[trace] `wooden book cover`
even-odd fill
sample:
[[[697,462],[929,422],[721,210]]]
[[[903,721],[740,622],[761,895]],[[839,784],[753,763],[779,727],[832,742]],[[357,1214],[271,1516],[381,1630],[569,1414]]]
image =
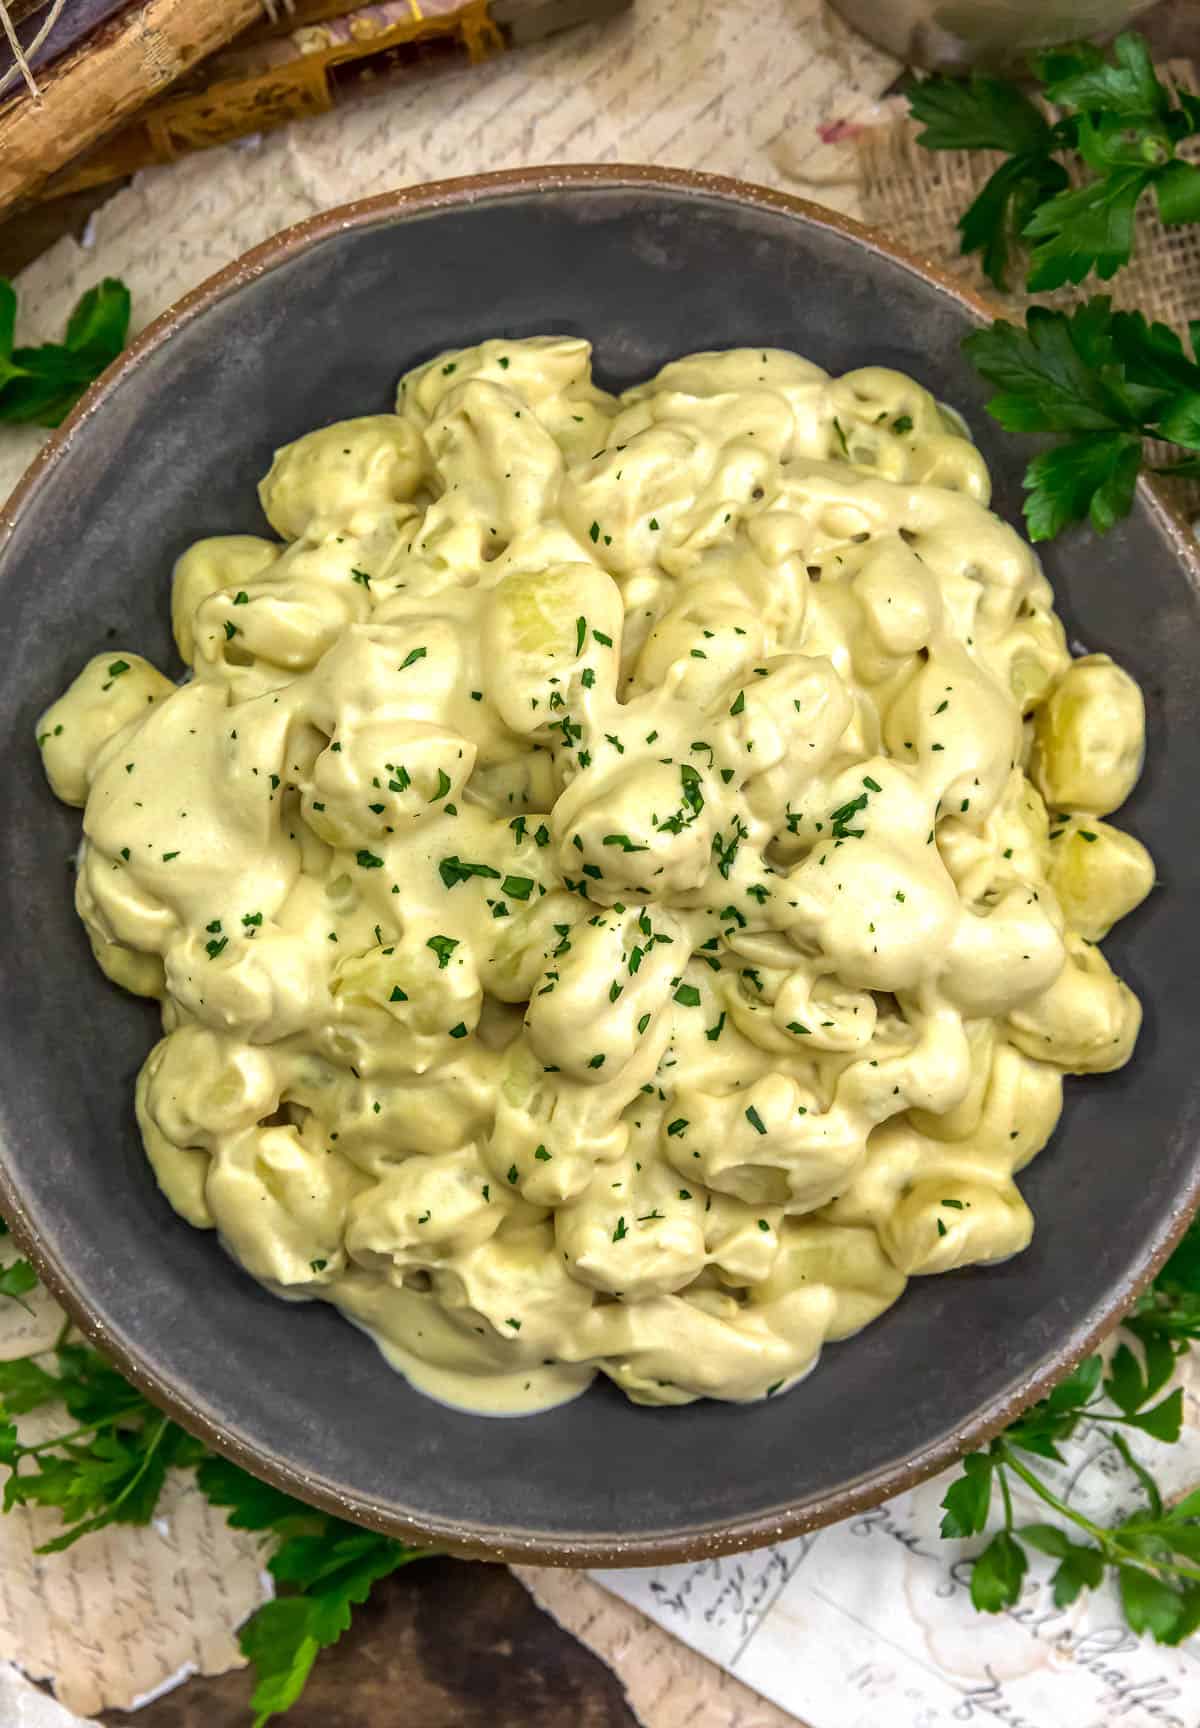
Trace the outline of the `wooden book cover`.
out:
[[[59,152],[48,172],[45,151],[35,157],[24,147],[19,164],[5,161],[5,108],[0,108],[0,208],[79,192],[124,177],[138,169],[322,113],[371,94],[390,83],[484,60],[574,25],[622,12],[632,0],[386,0],[349,11],[345,0],[224,0],[226,7],[246,12],[236,32],[213,44],[201,62],[176,74],[169,93],[132,100],[122,78],[142,84],[136,58],[124,69],[110,63],[106,74],[121,90],[117,125],[91,131],[78,152]],[[61,71],[87,51],[85,46],[49,68],[43,94],[52,101]],[[89,96],[93,108],[101,92],[93,78]],[[170,7],[181,0],[151,0]]]
[[[262,16],[262,0],[141,0],[100,24],[36,77],[40,88],[34,97],[21,81],[18,92],[0,102],[0,212],[37,193],[54,173],[173,84],[189,70]]]

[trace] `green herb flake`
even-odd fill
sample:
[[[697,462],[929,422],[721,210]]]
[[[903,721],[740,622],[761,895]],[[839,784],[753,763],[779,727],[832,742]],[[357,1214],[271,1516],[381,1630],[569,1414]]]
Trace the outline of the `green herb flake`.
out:
[[[427,940],[426,947],[433,951],[438,957],[438,970],[447,968],[452,952],[460,945],[458,939],[454,939],[444,935],[436,935]]]

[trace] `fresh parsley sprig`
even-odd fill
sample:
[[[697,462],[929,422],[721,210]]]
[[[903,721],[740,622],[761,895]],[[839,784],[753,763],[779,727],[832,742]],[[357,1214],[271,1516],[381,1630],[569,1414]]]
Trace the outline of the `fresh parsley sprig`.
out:
[[[1055,49],[1032,62],[1044,99],[1065,111],[1055,123],[1015,83],[978,74],[966,82],[934,76],[917,84],[909,94],[911,115],[926,126],[917,141],[930,150],[999,150],[1009,154],[958,222],[963,253],[979,252],[984,270],[998,288],[1005,288],[1013,246],[1020,240],[1031,243],[1027,287],[1033,293],[1081,282],[1092,270],[1106,280],[1131,258],[1136,210],[1144,194],[1152,190],[1162,221],[1170,226],[1200,220],[1200,168],[1178,157],[1178,144],[1200,131],[1200,98],[1179,91],[1174,98],[1157,77],[1147,44],[1135,31],[1117,37],[1110,60],[1089,43]],[[1080,159],[1089,176],[1073,187],[1063,158]]]
[[[407,1546],[315,1510],[208,1453],[204,1446],[144,1399],[93,1349],[68,1341],[65,1332],[50,1353],[0,1363],[0,1464],[9,1467],[2,1506],[38,1505],[59,1511],[64,1528],[38,1552],[58,1552],[93,1532],[115,1523],[146,1524],[153,1517],[170,1467],[197,1467],[197,1483],[212,1503],[226,1509],[231,1527],[259,1532],[275,1546],[266,1564],[282,1593],[248,1618],[238,1634],[241,1648],[256,1669],[254,1728],[288,1709],[300,1695],[319,1651],[335,1642],[350,1625],[353,1607],[364,1602],[376,1581],[429,1551]],[[27,1444],[21,1439],[15,1417],[63,1405],[70,1423],[58,1436]]]
[[[1011,432],[1061,434],[1065,440],[1035,457],[1026,469],[1024,512],[1030,537],[1035,541],[1053,538],[1071,523],[1087,518],[1101,535],[1131,508],[1136,480],[1144,462],[1144,439],[1152,436],[1200,453],[1200,322],[1191,326],[1192,357],[1169,326],[1148,322],[1140,313],[1113,311],[1109,297],[1096,295],[1069,314],[1033,306],[1023,327],[1002,321],[968,335],[962,347],[978,371],[1000,391],[988,404],[988,412]],[[1169,475],[1200,475],[1200,455],[1193,454],[1153,471]]]
[[[18,1505],[39,1505],[59,1510],[65,1528],[41,1550],[58,1553],[89,1533],[115,1523],[145,1524],[152,1515],[171,1465],[196,1465],[205,1454],[203,1446],[149,1404],[97,1352],[61,1338],[52,1353],[52,1369],[33,1356],[0,1363],[0,1463],[9,1467],[3,1502],[6,1511]],[[26,1445],[21,1439],[14,1417],[60,1403],[74,1424],[57,1437]]]
[[[1140,1349],[1120,1343],[1105,1373],[1101,1356],[1091,1357],[980,1452],[969,1454],[943,1500],[942,1536],[957,1539],[985,1532],[998,1493],[1003,1525],[970,1564],[970,1596],[977,1610],[996,1613],[1017,1603],[1029,1563],[1029,1548],[1058,1561],[1051,1580],[1055,1605],[1063,1608],[1114,1572],[1129,1628],[1165,1644],[1178,1644],[1200,1627],[1200,1488],[1169,1507],[1152,1473],[1135,1457],[1122,1430],[1133,1429],[1165,1444],[1178,1440],[1182,1421],[1182,1390],[1164,1393],[1179,1357],[1200,1332],[1200,1226],[1193,1224],[1182,1244],[1125,1323]],[[1142,1503],[1135,1512],[1109,1526],[1098,1525],[1062,1499],[1036,1470],[1037,1458],[1063,1462],[1059,1446],[1085,1424],[1119,1453]],[[1059,1522],[1016,1524],[1011,1479],[1016,1478],[1054,1513]]]
[[[12,283],[0,277],[0,421],[57,426],[94,379],[115,359],[126,343],[132,305],[127,287],[117,279],[107,278],[81,296],[70,316],[62,342],[14,349],[17,296]]]
[[[254,1728],[259,1728],[274,1714],[285,1712],[300,1696],[319,1650],[335,1643],[350,1626],[353,1607],[365,1602],[374,1584],[404,1565],[427,1556],[432,1551],[409,1546],[318,1511],[261,1482],[226,1460],[208,1455],[200,1464],[196,1481],[211,1503],[227,1508],[231,1527],[262,1532],[278,1540],[267,1567],[286,1593],[259,1608],[240,1630],[240,1648],[256,1668]]]

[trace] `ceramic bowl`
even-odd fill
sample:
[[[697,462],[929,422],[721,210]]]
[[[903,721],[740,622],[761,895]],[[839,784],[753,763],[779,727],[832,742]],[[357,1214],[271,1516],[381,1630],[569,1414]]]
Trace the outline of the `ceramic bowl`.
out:
[[[0,768],[0,1206],[44,1277],[82,1327],[148,1395],[215,1448],[303,1498],[401,1537],[473,1555],[571,1565],[662,1563],[758,1545],[843,1516],[919,1481],[998,1428],[1084,1354],[1134,1297],[1182,1229],[1197,1196],[1197,1056],[1200,615],[1196,547],[1144,485],[1131,517],[1102,540],[1077,533],[1044,551],[1071,641],[1116,655],[1145,689],[1149,718],[1147,771],[1120,819],[1152,848],[1162,884],[1107,948],[1147,1007],[1135,1061],[1118,1075],[1070,1081],[1060,1130],[1020,1181],[1038,1223],[1031,1249],[1005,1265],[912,1281],[902,1301],[855,1339],[828,1348],[814,1374],[784,1398],[743,1407],[706,1401],[680,1409],[639,1409],[602,1380],[570,1406],[513,1421],[471,1416],[420,1397],[330,1308],[279,1303],[166,1205],[143,1154],[132,1115],[134,1077],[158,1029],[155,1009],[112,988],[95,968],[71,900],[78,818],[49,795],[33,742],[35,718],[90,655],[118,641],[173,667],[168,580],[173,558],[204,534],[263,531],[254,488],[276,447],[326,421],[390,409],[397,375],[437,351],[495,334],[578,333],[592,339],[600,382],[619,390],[682,352],[746,344],[792,348],[836,372],[871,362],[902,369],[966,414],[995,478],[995,509],[1016,523],[1027,448],[984,415],[987,390],[960,354],[960,341],[985,310],[961,289],[856,226],[777,193],[702,176],[640,169],[527,170],[399,192],[326,213],[260,246],[160,317],[98,383],[39,458],[0,518],[0,732],[7,741]]]

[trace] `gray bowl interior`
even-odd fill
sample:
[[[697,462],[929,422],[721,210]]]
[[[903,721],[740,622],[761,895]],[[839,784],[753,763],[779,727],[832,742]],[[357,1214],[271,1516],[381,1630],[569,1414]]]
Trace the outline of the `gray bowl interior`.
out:
[[[744,344],[792,347],[837,372],[870,361],[906,370],[967,415],[995,477],[997,511],[1017,521],[1026,450],[983,415],[986,392],[958,352],[972,312],[913,270],[818,222],[700,189],[622,185],[494,192],[475,203],[383,217],[329,236],[235,287],[124,373],[26,498],[1,556],[0,725],[9,742],[0,771],[1,1119],[5,1164],[29,1232],[118,1348],[176,1394],[184,1411],[313,1493],[342,1496],[348,1511],[504,1551],[581,1540],[594,1559],[686,1540],[697,1551],[719,1531],[809,1516],[829,1495],[889,1474],[1000,1405],[1051,1356],[1078,1346],[1165,1236],[1195,1178],[1194,988],[1200,969],[1200,926],[1193,914],[1198,859],[1196,687],[1200,634],[1196,595],[1161,517],[1146,501],[1104,541],[1072,536],[1044,554],[1071,636],[1120,658],[1147,692],[1150,749],[1145,777],[1121,818],[1156,854],[1162,886],[1109,944],[1108,953],[1147,1005],[1136,1062],[1119,1076],[1070,1082],[1064,1120],[1050,1147],[1020,1180],[1039,1223],[1031,1250],[1007,1266],[914,1282],[900,1304],[853,1342],[829,1348],[817,1372],[787,1398],[746,1409],[709,1402],[680,1411],[638,1410],[604,1384],[568,1408],[518,1421],[478,1419],[420,1398],[332,1311],[277,1303],[165,1204],[145,1163],[132,1117],[133,1078],[157,1029],[156,1014],[108,985],[93,965],[70,898],[78,819],[47,792],[32,739],[36,716],[91,653],[120,644],[177,670],[168,621],[170,563],[197,536],[263,529],[254,487],[277,445],[335,418],[389,409],[398,373],[437,350],[488,336],[570,331],[593,340],[600,381],[621,388],[685,351]]]

